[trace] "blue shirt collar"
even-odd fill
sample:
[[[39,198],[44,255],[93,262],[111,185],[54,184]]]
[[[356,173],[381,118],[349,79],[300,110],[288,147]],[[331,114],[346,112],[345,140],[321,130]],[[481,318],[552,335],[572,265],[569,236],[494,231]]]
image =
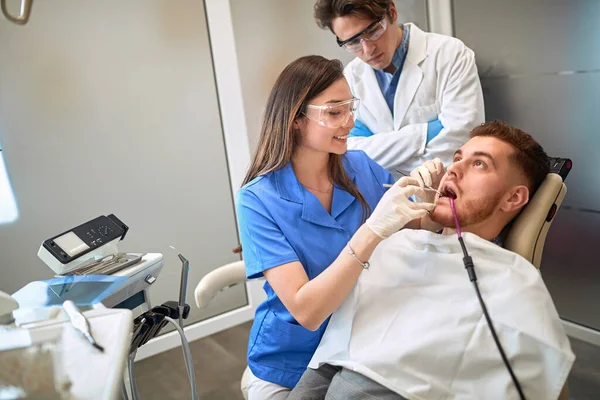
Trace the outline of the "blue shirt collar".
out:
[[[303,204],[304,200],[303,188],[297,178],[290,162],[282,168],[273,172],[275,179],[277,189],[280,197],[286,200],[301,204]],[[347,175],[348,175],[349,179],[355,182],[356,172],[346,156],[344,154],[343,159],[343,165]],[[337,191],[342,189],[336,187]]]
[[[400,46],[396,50],[393,57],[392,62],[397,69],[399,69],[403,66],[408,50],[410,31],[409,26],[403,24],[403,37]]]
[[[403,25],[403,37],[401,43],[398,47],[394,53],[392,60],[392,64],[396,67],[396,72],[397,74],[402,67],[406,58],[408,52],[410,31],[410,27],[407,25]]]

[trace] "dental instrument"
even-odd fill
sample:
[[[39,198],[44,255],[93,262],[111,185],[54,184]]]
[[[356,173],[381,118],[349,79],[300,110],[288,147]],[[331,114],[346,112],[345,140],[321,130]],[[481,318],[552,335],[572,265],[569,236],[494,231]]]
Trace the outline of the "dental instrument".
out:
[[[510,365],[503,348],[500,342],[480,292],[474,268],[474,264],[472,259],[469,255],[465,246],[456,211],[453,197],[448,196],[455,224],[458,239],[464,255],[463,262],[468,273],[470,281],[473,282],[474,287],[486,321],[490,329],[492,336],[509,373],[519,394],[520,399],[525,400],[525,397],[520,384]]]
[[[75,304],[70,300],[68,300],[63,303],[63,308],[67,314],[71,322],[72,326],[80,332],[90,343],[93,346],[101,352],[104,352],[104,348],[98,344],[92,335],[89,322],[85,316],[81,313]]]
[[[444,196],[439,190],[435,189],[428,185],[424,185],[424,189],[427,189],[436,192],[440,197],[444,197]],[[411,177],[410,174],[408,174],[398,169],[396,169],[396,171],[406,177]]]
[[[434,191],[439,194],[440,197],[444,197],[444,195],[442,194],[437,190],[427,186],[423,187],[423,190],[427,190]],[[381,185],[384,187],[389,188],[393,186],[393,184],[386,184],[388,183]]]
[[[178,308],[179,306],[179,324],[183,329],[183,318],[182,318],[184,311],[188,277],[189,269],[189,262],[174,246],[170,245],[170,247],[178,253],[178,258],[182,261],[181,272],[180,288]]]

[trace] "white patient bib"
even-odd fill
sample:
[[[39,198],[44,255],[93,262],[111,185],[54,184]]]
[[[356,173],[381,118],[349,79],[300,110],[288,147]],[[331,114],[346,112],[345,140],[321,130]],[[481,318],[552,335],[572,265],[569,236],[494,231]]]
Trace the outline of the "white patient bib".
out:
[[[334,314],[309,367],[316,368],[323,363],[342,366],[357,371],[409,399],[518,399],[518,394],[494,342],[462,260],[462,252],[456,235],[441,235],[425,231],[403,230],[381,243],[371,257],[371,269],[363,272],[351,294]],[[474,262],[479,286],[502,345],[527,399],[557,399],[575,359],[553,303],[538,271],[523,258],[473,234],[464,234],[465,245]]]

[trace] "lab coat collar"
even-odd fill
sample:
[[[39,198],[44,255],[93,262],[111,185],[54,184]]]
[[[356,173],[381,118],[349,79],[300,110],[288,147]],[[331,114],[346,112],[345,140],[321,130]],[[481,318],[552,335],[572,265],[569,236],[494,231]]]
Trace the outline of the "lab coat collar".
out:
[[[411,103],[423,79],[423,72],[419,65],[426,57],[426,38],[425,33],[412,23],[406,24],[410,27],[409,48],[399,80],[398,87],[402,89],[396,91],[394,102],[394,119],[393,117],[394,131],[399,129]]]
[[[285,167],[274,172],[277,190],[281,198],[296,203],[303,205],[301,218],[307,221],[323,226],[335,228],[341,228],[335,218],[348,208],[356,199],[352,195],[336,185],[334,185],[331,214],[327,212],[316,197],[306,190],[303,189],[294,172],[290,162]],[[356,171],[348,161],[348,157],[343,156],[343,164],[349,179],[355,182],[356,176]]]
[[[420,29],[412,23],[408,23],[405,25],[409,26],[410,32],[408,52],[406,58],[405,62],[407,61],[412,64],[417,65],[421,63],[426,58],[427,54],[427,43],[426,36],[425,32]]]
[[[379,87],[375,72],[367,63],[361,62],[357,68],[357,74],[363,78],[356,82],[355,94],[361,101],[361,106],[366,108],[373,116],[375,120],[383,126],[389,127],[390,131],[393,124],[392,114]]]
[[[356,81],[356,88],[355,93],[361,100],[361,105],[367,109],[382,126],[387,126],[391,129],[398,130],[423,79],[423,73],[419,65],[427,57],[427,40],[425,32],[412,23],[406,23],[410,31],[408,51],[399,80],[398,87],[402,90],[397,90],[395,95],[393,116],[380,89],[374,70],[366,62],[362,62],[357,66],[356,73],[363,78]]]

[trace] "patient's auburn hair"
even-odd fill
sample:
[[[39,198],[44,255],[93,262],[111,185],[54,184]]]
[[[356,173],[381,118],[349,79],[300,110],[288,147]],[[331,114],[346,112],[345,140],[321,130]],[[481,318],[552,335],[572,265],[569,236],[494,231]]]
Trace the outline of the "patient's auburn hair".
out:
[[[512,126],[505,122],[499,120],[495,120],[480,125],[474,128],[471,132],[471,138],[480,136],[485,137],[493,137],[511,145],[516,151],[509,157],[524,174],[528,182],[527,183],[530,193],[530,200],[550,171],[550,162],[547,154],[539,143],[530,135],[519,129]]]

